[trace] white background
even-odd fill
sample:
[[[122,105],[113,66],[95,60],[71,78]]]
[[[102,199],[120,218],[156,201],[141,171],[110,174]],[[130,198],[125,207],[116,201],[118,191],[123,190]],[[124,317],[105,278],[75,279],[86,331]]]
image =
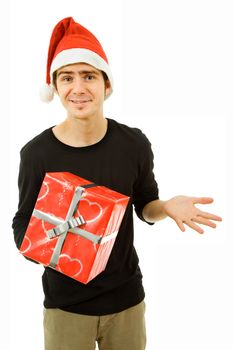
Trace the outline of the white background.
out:
[[[134,1],[80,1],[76,0],[36,2],[27,0],[13,1],[2,11],[1,30],[3,41],[1,72],[2,79],[1,154],[2,209],[4,213],[2,218],[1,291],[1,318],[4,322],[3,335],[0,340],[2,349],[37,350],[43,349],[43,296],[41,283],[42,267],[25,260],[15,248],[11,226],[11,221],[17,209],[18,194],[17,181],[20,148],[29,140],[43,130],[62,121],[66,116],[57,99],[49,105],[41,103],[38,96],[38,90],[45,81],[46,60],[49,38],[54,25],[62,18],[71,16],[92,31],[99,39],[108,55],[115,82],[115,91],[105,105],[105,116],[142,129],[151,141],[155,157],[155,175],[159,184],[161,200],[180,194],[214,197],[215,201],[204,209],[222,216],[223,220],[215,230],[207,228],[202,236],[188,229],[184,233],[180,232],[175,223],[167,219],[151,227],[135,217],[135,243],[144,277],[144,284],[146,292],[148,350],[195,350],[233,350],[232,329],[233,324],[232,249],[233,242],[230,221],[230,209],[232,168],[230,162],[232,130],[232,11],[229,1],[210,1],[206,0],[186,1]]]

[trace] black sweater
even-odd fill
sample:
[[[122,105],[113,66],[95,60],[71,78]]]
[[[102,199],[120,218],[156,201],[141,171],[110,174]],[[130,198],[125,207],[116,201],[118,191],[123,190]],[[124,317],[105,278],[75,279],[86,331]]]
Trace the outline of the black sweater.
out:
[[[42,279],[45,297],[44,302],[45,308],[57,308],[76,313],[94,315],[101,315],[119,312],[142,301],[145,295],[142,283],[142,275],[138,263],[138,257],[133,244],[133,204],[138,217],[142,220],[142,209],[147,203],[158,198],[158,189],[153,172],[153,155],[150,143],[144,134],[138,129],[121,124],[112,119],[108,119],[108,129],[103,139],[94,145],[83,147],[74,147],[66,145],[58,140],[53,133],[52,128],[47,129],[27,143],[20,151],[21,158],[18,181],[19,191],[19,205],[12,224],[16,244],[19,249],[25,233],[40,189],[44,176],[46,172],[70,172],[93,182],[110,188],[131,197],[106,268],[101,274],[85,285],[46,266]]]

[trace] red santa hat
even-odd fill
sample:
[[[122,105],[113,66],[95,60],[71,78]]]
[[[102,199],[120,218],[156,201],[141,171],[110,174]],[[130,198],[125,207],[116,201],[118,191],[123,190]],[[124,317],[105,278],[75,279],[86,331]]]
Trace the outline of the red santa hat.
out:
[[[106,73],[111,85],[111,90],[109,95],[111,94],[113,87],[113,79],[106,55],[100,43],[97,39],[91,32],[81,25],[75,22],[71,16],[60,21],[55,27],[52,33],[49,46],[47,62],[46,85],[41,88],[40,95],[42,101],[49,102],[53,100],[55,88],[53,84],[53,73],[60,68],[67,65],[77,63],[87,63]]]

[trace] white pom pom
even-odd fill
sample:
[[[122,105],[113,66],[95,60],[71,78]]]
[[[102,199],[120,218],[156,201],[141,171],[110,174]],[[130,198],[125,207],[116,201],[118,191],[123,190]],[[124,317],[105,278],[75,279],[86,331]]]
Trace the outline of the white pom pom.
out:
[[[40,90],[40,97],[41,101],[48,103],[52,101],[54,96],[54,89],[53,85],[49,84],[51,85],[45,84],[47,85],[42,86]]]

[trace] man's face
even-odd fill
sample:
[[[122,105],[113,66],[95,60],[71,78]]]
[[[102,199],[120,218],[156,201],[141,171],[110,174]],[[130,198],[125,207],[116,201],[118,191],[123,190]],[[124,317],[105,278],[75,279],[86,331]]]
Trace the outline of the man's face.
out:
[[[104,80],[102,72],[92,66],[85,63],[76,63],[78,64],[67,65],[57,70],[56,86],[57,92],[63,105],[68,113],[68,117],[83,119],[89,118],[103,114],[103,103],[106,95],[108,95],[110,91],[110,83]]]

